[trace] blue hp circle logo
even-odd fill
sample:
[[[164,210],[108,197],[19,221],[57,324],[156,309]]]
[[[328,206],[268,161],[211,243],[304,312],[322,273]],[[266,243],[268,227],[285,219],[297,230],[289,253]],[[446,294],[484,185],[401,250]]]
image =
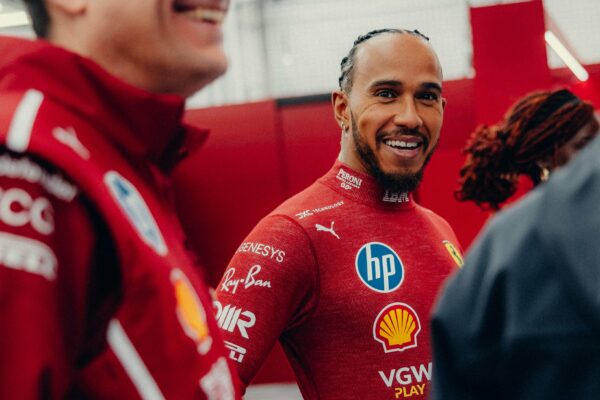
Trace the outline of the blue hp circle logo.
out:
[[[392,248],[382,243],[374,242],[363,245],[357,254],[355,262],[357,272],[362,282],[370,288],[378,292],[384,293],[388,293],[393,291],[400,287],[404,277],[403,265],[399,257]]]

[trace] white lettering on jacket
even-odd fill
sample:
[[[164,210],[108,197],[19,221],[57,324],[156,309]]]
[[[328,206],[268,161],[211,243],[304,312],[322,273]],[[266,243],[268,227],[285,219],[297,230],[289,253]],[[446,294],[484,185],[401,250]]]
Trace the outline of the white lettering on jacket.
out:
[[[33,199],[31,195],[23,189],[17,188],[12,188],[6,189],[0,188],[0,221],[9,226],[16,227],[21,227],[30,224],[36,232],[45,235],[51,234],[54,230],[53,207],[47,198],[41,196]]]
[[[57,271],[57,260],[55,255],[49,247],[38,241],[28,238],[4,232],[0,232],[0,264],[7,268],[26,272],[41,276],[51,281],[55,279]]]
[[[255,314],[250,311],[245,311],[237,307],[229,305],[224,306],[218,301],[214,301],[213,303],[216,308],[216,317],[218,325],[220,328],[226,331],[233,332],[237,328],[242,336],[247,339],[249,338],[247,330],[255,325],[256,319]]]
[[[353,188],[360,189],[362,183],[362,179],[355,176],[345,171],[344,169],[340,168],[336,177],[341,182],[340,186],[346,190],[350,190]]]
[[[51,174],[35,163],[26,158],[14,158],[9,155],[2,155],[0,158],[0,176],[4,177],[22,179],[31,183],[38,183],[50,194],[61,200],[69,202],[72,201],[79,191],[75,186],[67,181],[60,174]]]
[[[283,262],[285,258],[285,251],[276,248],[272,246],[261,243],[249,242],[245,242],[241,244],[237,250],[238,253],[242,253],[251,252],[258,255],[272,259],[279,263]]]
[[[235,294],[240,284],[242,284],[243,289],[247,289],[254,286],[271,288],[271,283],[270,281],[258,279],[257,276],[261,270],[261,265],[256,264],[249,269],[247,274],[244,278],[240,279],[234,279],[235,273],[236,272],[235,268],[229,268],[225,273],[221,285],[221,290],[227,292],[231,291],[232,294]]]
[[[432,365],[431,361],[427,364],[421,364],[417,366],[402,367],[397,369],[393,369],[387,374],[382,371],[377,371],[387,387],[392,387],[395,379],[400,385],[408,385],[414,382],[420,383],[425,379],[429,382],[431,379]]]

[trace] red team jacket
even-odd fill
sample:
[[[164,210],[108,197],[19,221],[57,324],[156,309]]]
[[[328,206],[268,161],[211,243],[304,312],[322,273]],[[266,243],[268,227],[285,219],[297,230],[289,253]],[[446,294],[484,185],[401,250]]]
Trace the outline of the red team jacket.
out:
[[[0,73],[0,325],[0,399],[73,398],[133,399],[238,399],[221,337],[212,312],[212,301],[184,244],[184,239],[169,198],[167,171],[182,155],[182,145],[192,137],[180,124],[184,101],[176,96],[155,96],[119,81],[88,60],[42,42],[2,39]]]
[[[371,176],[354,171],[338,161],[329,172],[307,189],[285,202],[261,221],[238,248],[217,289],[216,314],[232,358],[237,364],[243,383],[248,384],[276,341],[280,340],[296,374],[302,394],[307,399],[425,399],[428,393],[432,369],[428,317],[439,287],[446,277],[462,263],[455,234],[442,218],[415,203],[410,195],[382,191]]]

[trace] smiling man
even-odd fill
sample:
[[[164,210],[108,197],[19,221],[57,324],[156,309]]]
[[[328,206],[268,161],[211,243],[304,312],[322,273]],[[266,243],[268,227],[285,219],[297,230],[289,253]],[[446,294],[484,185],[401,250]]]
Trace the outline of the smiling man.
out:
[[[239,398],[206,286],[184,246],[184,238],[169,197],[169,171],[195,143],[200,143],[205,134],[182,124],[184,99],[225,72],[227,63],[222,47],[221,23],[228,9],[228,0],[26,0],[27,7],[40,41],[0,38],[0,278],[0,399],[72,398],[151,399],[196,399],[229,400]]]
[[[428,317],[440,283],[462,263],[455,234],[442,218],[415,203],[410,193],[418,186],[423,169],[438,143],[444,108],[441,67],[428,39],[416,31],[398,30],[378,30],[359,37],[341,65],[340,90],[334,92],[332,98],[335,116],[342,129],[341,152],[332,169],[307,189],[285,202],[260,222],[236,251],[217,290],[216,314],[232,358],[236,363],[244,385],[249,384],[276,341],[280,340],[296,373],[304,399],[426,399],[432,371]]]

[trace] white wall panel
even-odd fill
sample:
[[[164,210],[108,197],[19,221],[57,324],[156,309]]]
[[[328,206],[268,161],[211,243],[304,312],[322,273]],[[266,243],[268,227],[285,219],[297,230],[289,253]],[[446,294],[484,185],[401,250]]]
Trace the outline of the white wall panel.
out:
[[[267,0],[265,20],[267,32],[268,63],[271,75],[272,94],[276,97],[303,95],[328,92],[337,86],[341,60],[347,53],[358,35],[378,28],[397,28],[418,29],[431,38],[431,42],[438,53],[447,78],[466,76],[470,72],[471,44],[467,8],[464,0],[423,0],[418,3],[405,1],[373,0],[366,2],[362,0]]]

